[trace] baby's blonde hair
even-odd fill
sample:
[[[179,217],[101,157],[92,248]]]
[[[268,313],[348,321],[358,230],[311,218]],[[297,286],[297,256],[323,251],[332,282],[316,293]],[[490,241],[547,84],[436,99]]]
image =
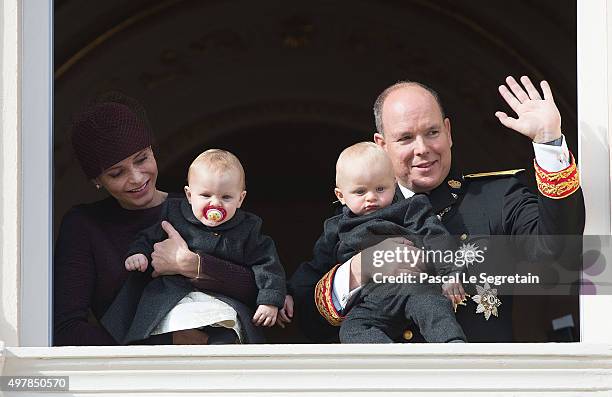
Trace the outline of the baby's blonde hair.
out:
[[[239,173],[242,187],[242,191],[246,189],[245,174],[243,167],[238,158],[233,154],[228,151],[220,149],[209,149],[200,154],[194,159],[189,168],[187,178],[188,184],[194,168],[201,166],[207,167],[209,170],[217,172],[224,172],[230,170],[235,170]]]
[[[336,165],[336,187],[340,188],[340,181],[342,178],[345,168],[351,166],[355,166],[355,162],[357,161],[368,166],[379,165],[386,165],[393,176],[393,169],[391,161],[384,150],[378,145],[373,142],[360,142],[350,146],[343,150],[339,156]]]

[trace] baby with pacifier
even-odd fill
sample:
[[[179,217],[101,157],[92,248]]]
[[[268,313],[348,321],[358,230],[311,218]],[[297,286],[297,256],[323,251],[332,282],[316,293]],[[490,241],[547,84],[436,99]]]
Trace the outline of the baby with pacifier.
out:
[[[271,238],[260,233],[262,222],[258,216],[240,209],[246,194],[245,173],[239,159],[228,151],[217,149],[210,149],[200,154],[192,163],[188,170],[187,185],[184,189],[186,197],[169,199],[162,210],[162,219],[171,223],[185,241],[191,251],[216,257],[251,269],[254,274],[258,292],[255,302],[256,308],[252,321],[255,326],[274,326],[279,308],[283,306],[286,291],[284,271],[277,254],[275,245]],[[132,243],[126,256],[125,264],[126,270],[146,272],[151,262],[154,243],[166,239],[161,223],[139,233],[137,240]],[[134,331],[135,326],[148,330],[157,324],[150,324],[147,313],[155,309],[139,307],[128,335],[133,334],[138,336],[121,338],[127,343],[147,335],[148,331]],[[148,293],[146,288],[138,306],[148,305],[146,297]],[[163,332],[174,331],[177,327],[164,327]],[[198,277],[206,275],[200,274],[202,269],[198,265]],[[142,321],[139,317],[139,312],[143,312]],[[158,291],[150,288],[152,295]],[[245,302],[250,306],[251,302]]]

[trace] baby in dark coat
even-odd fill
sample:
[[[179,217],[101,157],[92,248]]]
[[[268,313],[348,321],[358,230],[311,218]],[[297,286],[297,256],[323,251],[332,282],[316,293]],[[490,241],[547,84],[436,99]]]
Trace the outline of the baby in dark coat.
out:
[[[170,222],[183,238],[190,250],[203,252],[252,269],[259,292],[256,300],[257,308],[252,320],[255,325],[271,327],[275,324],[278,308],[283,306],[285,294],[285,274],[277,254],[274,243],[271,238],[260,233],[262,221],[258,216],[239,209],[246,195],[244,170],[237,157],[225,150],[211,149],[199,155],[190,166],[188,176],[188,184],[185,188],[186,199],[168,200],[161,218]],[[141,232],[135,242],[130,246],[125,263],[126,270],[145,272],[151,260],[154,244],[164,239],[164,232],[160,223]],[[125,341],[146,337],[152,326],[149,313],[155,310],[154,306],[145,308],[149,294],[152,300],[158,299],[153,289],[147,287],[141,299],[134,319]],[[198,266],[198,278],[201,273]]]
[[[373,142],[362,142],[345,149],[339,157],[336,168],[336,185],[335,194],[344,206],[343,213],[327,220],[323,236],[319,240],[315,249],[315,257],[318,249],[335,251],[336,263],[340,263],[392,236],[404,236],[417,246],[432,250],[456,250],[455,246],[447,230],[433,212],[428,197],[420,194],[408,199],[393,203],[395,192],[395,179],[392,164],[384,151]],[[446,282],[443,286],[445,297],[437,284],[413,282],[404,283],[400,282],[382,283],[376,277],[358,292],[340,329],[340,339],[342,343],[391,343],[397,332],[402,332],[408,319],[414,321],[427,342],[465,342],[465,336],[455,317],[452,303],[458,303],[466,296],[460,282]],[[459,269],[452,263],[434,262],[432,266],[436,275],[445,276],[454,275],[458,281]],[[365,269],[367,255],[362,254],[362,265]]]

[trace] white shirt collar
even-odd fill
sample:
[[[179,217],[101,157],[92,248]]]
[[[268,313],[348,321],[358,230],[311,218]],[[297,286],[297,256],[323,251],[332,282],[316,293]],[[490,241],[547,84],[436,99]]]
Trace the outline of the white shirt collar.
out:
[[[413,196],[414,196],[415,193],[409,189],[403,186],[398,182],[398,185],[402,194],[404,197],[405,198],[409,198]]]

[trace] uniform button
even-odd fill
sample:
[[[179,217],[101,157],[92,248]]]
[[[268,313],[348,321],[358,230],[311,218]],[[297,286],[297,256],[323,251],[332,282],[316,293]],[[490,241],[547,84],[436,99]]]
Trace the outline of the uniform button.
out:
[[[468,235],[464,233],[464,235],[463,233],[460,237],[460,240],[463,241],[467,240],[468,236]]]
[[[409,339],[410,341],[413,337],[413,333],[410,329],[406,329],[403,334],[403,338],[408,341]]]
[[[216,236],[220,236],[220,234],[215,232],[213,232],[213,235]]]

